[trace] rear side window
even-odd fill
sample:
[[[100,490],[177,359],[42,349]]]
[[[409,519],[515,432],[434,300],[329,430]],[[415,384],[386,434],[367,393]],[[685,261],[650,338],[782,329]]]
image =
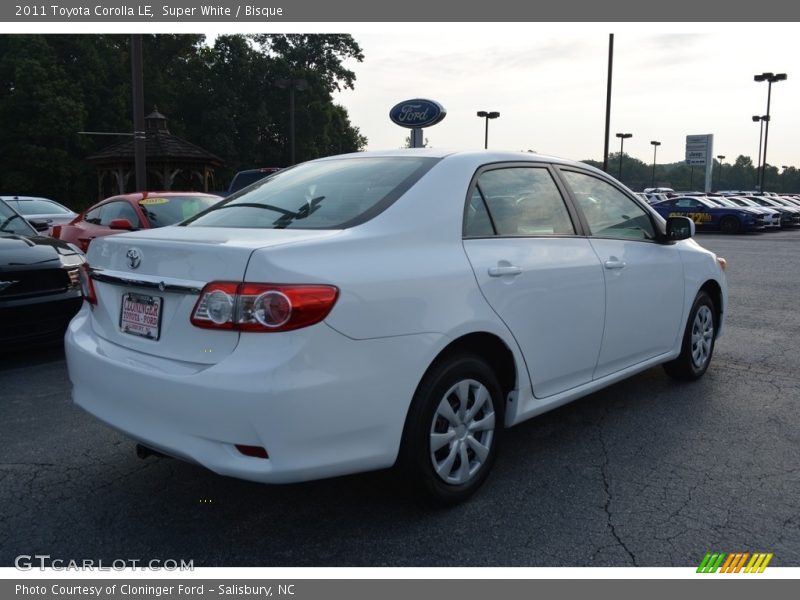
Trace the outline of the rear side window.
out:
[[[680,199],[676,201],[675,206],[681,208],[689,208],[694,209],[703,208],[703,204],[696,200],[686,198]]]
[[[366,157],[329,160],[302,164],[279,172],[213,207],[184,224],[192,226],[232,227],[278,229],[285,228],[310,229],[334,229],[356,225],[376,216],[403,194],[439,161],[435,158],[423,157]]]
[[[84,216],[84,221],[91,224],[97,225],[101,225],[101,212],[103,208],[102,206],[91,209]]]
[[[562,197],[549,171],[541,167],[510,167],[490,170],[481,174],[469,205],[465,226],[465,236],[472,237],[490,235],[492,224],[496,234],[502,236],[566,235],[573,235],[575,231]],[[479,201],[480,197],[484,200],[489,215]]]

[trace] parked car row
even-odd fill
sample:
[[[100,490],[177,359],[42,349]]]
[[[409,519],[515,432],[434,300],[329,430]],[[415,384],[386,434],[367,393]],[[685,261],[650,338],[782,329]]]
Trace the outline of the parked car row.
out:
[[[652,207],[663,216],[685,216],[692,219],[699,230],[716,231],[732,234],[800,227],[800,196],[787,195],[742,193],[734,192],[718,193],[683,192],[669,194],[669,198],[653,202]]]
[[[27,196],[0,196],[0,351],[23,344],[30,345],[60,341],[70,320],[78,311],[83,301],[80,290],[78,268],[84,261],[84,255],[92,239],[116,233],[161,227],[185,220],[212,206],[220,200],[220,196],[190,192],[146,193],[112,196],[78,214],[50,199]]]

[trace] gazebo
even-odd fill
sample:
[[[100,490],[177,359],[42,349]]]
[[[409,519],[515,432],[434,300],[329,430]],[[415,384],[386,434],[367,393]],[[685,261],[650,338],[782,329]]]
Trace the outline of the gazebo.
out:
[[[145,118],[147,186],[148,191],[204,191],[214,190],[214,170],[223,164],[222,159],[198,146],[170,133],[167,127],[167,118],[155,109]],[[99,199],[113,195],[131,192],[135,183],[134,142],[132,138],[104,148],[85,159],[95,166],[97,171]]]

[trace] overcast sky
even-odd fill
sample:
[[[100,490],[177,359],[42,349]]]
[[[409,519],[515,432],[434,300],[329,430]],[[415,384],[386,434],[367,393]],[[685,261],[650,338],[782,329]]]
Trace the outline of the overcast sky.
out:
[[[741,153],[757,159],[760,127],[750,117],[766,113],[767,83],[755,83],[752,75],[768,71],[788,74],[788,80],[773,85],[768,163],[800,167],[800,56],[797,46],[800,28],[797,23],[724,24],[718,23],[441,23],[256,23],[152,23],[147,28],[151,33],[198,32],[236,33],[273,32],[339,32],[352,34],[364,50],[365,61],[348,65],[357,73],[356,88],[338,93],[335,99],[349,110],[350,119],[368,139],[368,150],[402,147],[407,131],[389,122],[388,110],[399,101],[416,97],[432,98],[445,106],[448,117],[424,133],[433,147],[463,149],[483,147],[484,121],[475,116],[477,110],[500,111],[501,117],[489,123],[489,146],[494,149],[531,150],[572,159],[602,159],[606,86],[608,33],[615,32],[615,41],[610,151],[620,150],[615,132],[633,133],[624,151],[650,164],[654,156],[650,140],[659,140],[658,163],[684,160],[686,135],[714,133],[714,155],[724,154],[731,163]],[[86,24],[86,32],[131,33],[132,24]],[[67,24],[34,24],[26,32],[71,32]],[[0,32],[19,31],[20,27],[0,22]]]
[[[620,150],[616,132],[632,133],[624,151],[650,164],[653,158],[652,140],[660,141],[658,163],[684,160],[686,135],[714,133],[714,155],[723,154],[730,163],[741,153],[757,159],[760,127],[750,117],[766,113],[767,83],[755,83],[752,75],[766,71],[788,73],[788,80],[773,84],[768,154],[769,164],[800,166],[800,52],[797,48],[797,25],[655,25],[561,24],[433,25],[376,26],[377,31],[349,31],[363,47],[365,61],[348,65],[357,73],[356,89],[337,94],[337,101],[349,110],[351,120],[369,139],[368,150],[401,147],[407,131],[389,122],[388,109],[401,100],[422,96],[439,101],[447,110],[446,120],[424,132],[432,146],[442,148],[482,148],[485,122],[474,114],[479,110],[500,111],[501,117],[489,123],[489,148],[535,151],[567,158],[602,160],[607,70],[608,33],[615,30],[610,152]],[[699,27],[712,31],[686,32]]]

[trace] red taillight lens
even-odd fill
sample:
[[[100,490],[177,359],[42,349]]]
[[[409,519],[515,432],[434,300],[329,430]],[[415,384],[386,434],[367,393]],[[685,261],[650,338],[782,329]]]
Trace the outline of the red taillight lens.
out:
[[[338,288],[326,285],[288,285],[221,282],[212,282],[205,286],[193,311],[191,319],[192,324],[201,328],[264,332],[288,331],[312,325],[323,320],[334,306],[338,296]]]
[[[95,291],[88,264],[85,263],[79,267],[79,273],[82,296],[88,302],[93,305],[97,305],[97,300]]]
[[[61,225],[54,225],[51,230],[51,237],[55,238],[59,238],[60,236],[61,231],[62,227]]]

